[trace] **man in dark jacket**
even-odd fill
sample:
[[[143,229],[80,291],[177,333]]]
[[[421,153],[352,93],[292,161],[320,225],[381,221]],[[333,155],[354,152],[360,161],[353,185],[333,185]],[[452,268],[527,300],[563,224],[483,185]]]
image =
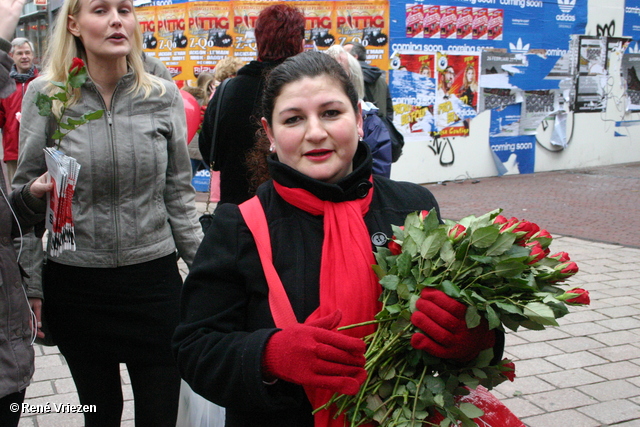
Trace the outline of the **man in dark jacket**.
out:
[[[361,66],[364,78],[365,88],[365,100],[374,103],[378,109],[378,113],[381,117],[384,114],[391,121],[393,121],[393,104],[391,98],[384,71],[376,67],[366,63],[366,49],[361,43],[349,42],[344,44],[344,49],[357,59]]]
[[[34,51],[32,43],[27,38],[16,38],[11,43],[11,49],[8,55],[15,61],[10,72],[10,77],[15,81],[16,89],[11,95],[4,99],[0,99],[0,126],[3,136],[2,138],[4,153],[3,159],[7,166],[7,172],[10,183],[17,168],[19,137],[19,128],[20,124],[19,117],[23,97],[29,83],[38,75],[38,71],[33,63],[34,55]]]
[[[251,62],[239,70],[236,76],[225,86],[219,113],[216,107],[221,90],[217,90],[207,106],[199,140],[200,151],[206,164],[211,164],[210,156],[214,124],[218,119],[215,149],[215,168],[220,171],[220,203],[230,203],[239,204],[249,199],[254,194],[250,189],[249,176],[250,172],[246,162],[246,156],[254,145],[256,131],[261,127],[258,115],[265,75],[273,68],[287,58],[303,51],[305,17],[299,10],[287,5],[280,4],[267,7],[260,14],[256,22],[255,35],[258,54],[257,60]]]

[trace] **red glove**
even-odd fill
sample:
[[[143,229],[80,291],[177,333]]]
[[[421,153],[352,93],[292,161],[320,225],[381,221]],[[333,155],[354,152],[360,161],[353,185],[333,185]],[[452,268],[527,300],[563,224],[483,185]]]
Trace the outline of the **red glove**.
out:
[[[366,346],[363,340],[347,336],[332,330],[337,327],[342,316],[341,312],[337,311],[333,314],[309,323],[292,326],[275,333],[267,342],[262,360],[264,374],[300,385],[326,389],[343,394],[355,395],[368,376],[363,367],[365,362],[364,354]]]
[[[416,303],[417,310],[412,314],[411,321],[423,333],[415,333],[411,339],[411,343],[414,348],[425,351],[437,357],[464,362],[468,362],[477,356],[480,351],[492,347],[495,343],[495,331],[489,330],[487,321],[483,318],[480,325],[472,329],[468,329],[465,320],[466,306],[450,297],[443,292],[433,288],[424,288],[421,293],[421,297]]]

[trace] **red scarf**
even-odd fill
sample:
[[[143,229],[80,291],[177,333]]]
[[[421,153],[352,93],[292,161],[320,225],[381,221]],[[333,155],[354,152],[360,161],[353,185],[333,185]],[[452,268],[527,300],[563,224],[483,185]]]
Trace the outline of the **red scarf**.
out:
[[[372,188],[364,198],[336,203],[319,199],[311,193],[302,189],[285,187],[274,181],[274,186],[279,195],[288,203],[311,214],[324,216],[324,237],[322,251],[320,279],[320,305],[305,321],[309,321],[326,316],[338,310],[342,312],[341,326],[370,321],[380,309],[379,296],[381,291],[378,279],[371,267],[375,262],[368,230],[364,222],[364,215],[368,212],[373,192]],[[280,281],[273,287],[269,277],[273,274],[267,274],[270,289],[269,300],[277,327],[284,328],[292,316],[292,309]],[[314,409],[329,401],[334,392],[323,389],[312,389],[307,387],[305,390]],[[315,427],[341,426],[345,425],[344,415],[334,420],[330,411],[319,411],[315,416]],[[263,267],[266,273],[273,269],[269,245],[257,242]],[[361,338],[375,331],[374,324],[342,331],[347,335]],[[250,204],[246,202],[241,207],[245,221],[256,238],[256,233],[251,225],[257,221],[255,208],[250,214],[244,206]],[[260,203],[255,197],[253,203]],[[264,267],[267,262],[270,266]]]

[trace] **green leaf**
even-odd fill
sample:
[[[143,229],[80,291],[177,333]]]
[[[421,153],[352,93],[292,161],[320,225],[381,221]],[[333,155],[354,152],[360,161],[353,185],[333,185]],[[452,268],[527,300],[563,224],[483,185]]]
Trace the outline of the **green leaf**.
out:
[[[411,293],[406,283],[402,282],[400,282],[397,286],[397,290],[398,296],[404,300],[410,299]]]
[[[54,98],[64,103],[66,103],[68,100],[68,94],[65,92],[58,92],[52,96]]]
[[[492,264],[496,262],[496,258],[488,256],[476,255],[469,255],[469,258],[472,260],[482,264]]]
[[[440,223],[438,219],[436,214],[435,209],[432,209],[424,220],[424,228],[425,232],[428,232],[439,227]]]
[[[404,227],[404,228],[407,232],[411,227],[415,227],[419,228],[421,227],[421,223],[418,214],[418,212],[412,212],[405,218]]]
[[[52,81],[50,83],[55,86],[61,89],[66,90],[66,84],[64,83]]]
[[[405,236],[408,234],[414,241],[418,247],[421,245],[426,236],[422,229],[421,229],[417,226],[412,225],[407,229],[405,229]]]
[[[479,315],[478,310],[475,306],[468,306],[465,315],[465,320],[468,328],[471,329],[479,325],[481,320],[481,316]]]
[[[83,124],[87,123],[87,120],[83,117],[79,118],[81,119],[68,118],[67,122],[72,125],[78,126]]]
[[[373,268],[374,272],[380,281],[386,275],[386,271],[379,265],[378,264],[374,264],[373,266],[372,264],[372,270]]]
[[[484,413],[481,409],[474,405],[470,403],[466,402],[462,402],[459,407],[462,412],[468,417],[474,419],[472,418],[477,418],[482,416]]]
[[[526,305],[523,310],[523,314],[528,318],[533,321],[543,325],[547,325],[558,326],[557,322],[556,322],[553,310],[545,304],[537,302],[533,302]]]
[[[488,377],[485,371],[481,369],[477,368],[473,367],[475,368],[472,368],[472,371],[475,376],[479,378],[484,379],[488,378]]]
[[[455,259],[455,252],[453,248],[453,245],[451,241],[447,239],[443,244],[440,250],[440,257],[448,264],[452,263]]]
[[[442,393],[444,392],[445,388],[445,384],[443,380],[439,377],[427,376],[425,379],[425,386],[430,392],[434,394],[434,398],[439,396],[443,399]]]
[[[55,130],[51,137],[54,140],[59,140],[63,138],[66,134],[59,131],[60,130]]]
[[[515,332],[517,332],[518,328],[519,327],[522,320],[520,316],[512,316],[508,315],[502,317],[502,322],[504,326]]]
[[[93,112],[87,113],[86,113],[82,116],[87,120],[93,120],[101,118],[104,114],[104,110],[98,110]]]
[[[394,367],[390,367],[389,369],[385,369],[380,371],[379,374],[381,379],[384,380],[390,380],[396,377],[396,371]]]
[[[526,319],[519,322],[521,326],[531,330],[544,330],[545,326],[532,320]]]
[[[391,227],[392,227],[393,235],[397,239],[401,241],[404,240],[404,230],[398,226],[394,224],[392,224]]]
[[[499,328],[501,326],[501,322],[499,316],[491,306],[492,305],[487,305],[486,308],[487,318],[490,330]]]
[[[445,280],[442,282],[441,289],[447,295],[455,299],[459,299],[460,297],[460,288],[452,282],[449,280]]]
[[[495,302],[495,305],[500,308],[500,309],[509,313],[519,314],[522,315],[522,311],[519,307],[514,305],[514,304],[503,302]]]
[[[447,236],[445,228],[439,228],[430,232],[423,242],[420,248],[420,253],[425,259],[430,259],[439,252],[444,242],[447,241]]]
[[[471,245],[472,245],[478,248],[488,248],[495,242],[499,235],[499,230],[492,226],[488,226],[486,227],[480,228],[474,231],[471,236]]]
[[[384,288],[393,291],[397,290],[397,286],[400,281],[399,277],[396,275],[387,274],[389,275],[384,276],[380,281],[380,283],[383,287]]]
[[[84,72],[80,72],[74,76],[70,76],[69,79],[69,85],[74,88],[79,88],[84,84],[87,79],[87,75],[86,70]]]
[[[412,265],[411,261],[413,257],[409,254],[403,251],[396,259],[396,263],[398,270],[398,275],[401,277],[405,277],[409,276],[411,271]],[[410,238],[407,239],[410,240]]]
[[[418,252],[418,247],[415,241],[408,235],[406,235],[402,243],[402,254],[406,254],[407,255],[411,258],[415,256]]]
[[[38,92],[36,96],[35,103],[39,110],[39,115],[44,116],[49,116],[51,113],[52,104],[52,100],[46,95],[42,93]]]
[[[501,255],[510,249],[513,245],[516,237],[515,234],[507,233],[501,233],[498,237],[494,243],[488,248],[485,254],[488,256],[494,256]]]
[[[76,126],[68,123],[62,122],[59,123],[59,124],[61,128],[67,130],[71,130],[75,129]]]
[[[514,261],[509,260],[505,261],[502,261],[497,264],[494,271],[497,276],[501,277],[515,277],[521,274],[527,267],[527,265],[518,261]]]
[[[492,347],[491,347],[484,350],[479,353],[475,360],[475,365],[479,368],[483,368],[489,366],[489,365],[492,360],[494,356],[494,352]]]

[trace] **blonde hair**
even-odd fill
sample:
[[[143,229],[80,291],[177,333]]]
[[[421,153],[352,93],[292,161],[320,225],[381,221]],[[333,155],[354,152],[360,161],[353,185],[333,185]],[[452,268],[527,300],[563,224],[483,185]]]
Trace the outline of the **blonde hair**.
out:
[[[210,72],[206,72],[200,74],[197,78],[196,82],[198,87],[202,92],[202,96],[203,100],[202,101],[203,105],[207,105],[210,98],[212,94],[212,90],[210,88],[210,84],[215,80],[214,74]]]
[[[227,78],[235,76],[237,72],[244,64],[244,62],[238,58],[232,56],[228,56],[218,62],[214,70],[214,75],[216,80],[221,83]]]
[[[86,63],[86,52],[82,41],[68,31],[69,15],[76,16],[80,13],[80,0],[65,0],[59,10],[45,56],[45,66],[42,76],[47,82],[65,82],[68,77],[70,67],[75,57],[81,58]],[[135,21],[131,52],[127,56],[127,64],[133,71],[135,77],[134,84],[129,91],[136,94],[142,91],[146,99],[156,87],[160,91],[160,95],[164,94],[166,90],[160,79],[145,72],[143,60],[142,35],[135,11],[132,4],[132,11]],[[79,99],[81,93],[79,89],[72,89],[70,94],[69,105],[74,105]],[[55,102],[53,108],[54,114],[60,115],[61,103]],[[52,94],[60,90],[50,83],[47,90]]]
[[[349,69],[345,70],[349,76],[351,81],[355,88],[359,99],[363,99],[365,95],[363,72],[357,59],[346,51],[343,46],[335,44],[325,51],[325,53],[337,60],[341,57],[343,57],[347,59]]]

